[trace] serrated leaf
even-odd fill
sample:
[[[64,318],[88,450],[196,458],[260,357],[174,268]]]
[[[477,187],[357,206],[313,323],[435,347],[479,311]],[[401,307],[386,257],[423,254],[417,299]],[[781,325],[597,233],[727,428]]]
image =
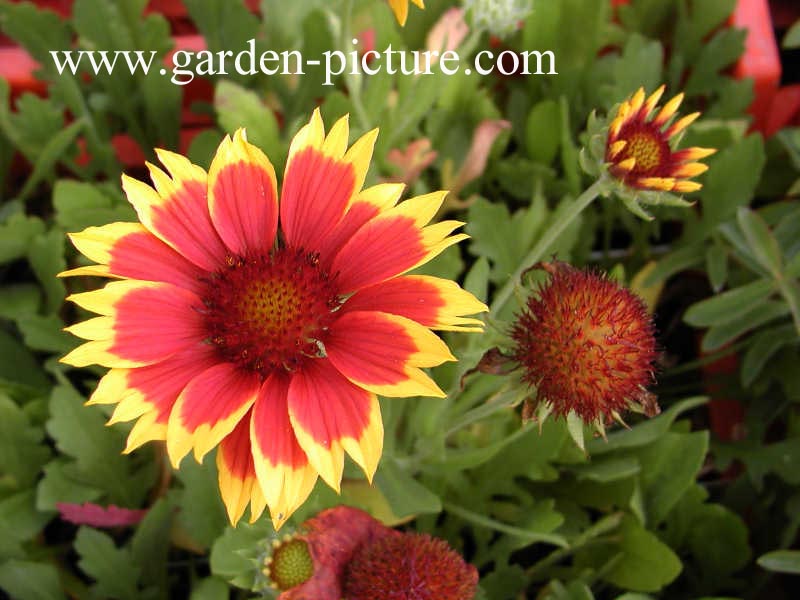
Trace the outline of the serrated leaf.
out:
[[[0,587],[6,591],[16,600],[63,600],[67,597],[62,593],[57,569],[54,565],[26,560],[9,560],[0,565]]]
[[[46,427],[61,452],[75,459],[77,470],[85,484],[108,491],[111,502],[121,506],[136,507],[147,490],[147,482],[151,480],[153,473],[151,467],[135,472],[131,469],[135,464],[131,457],[121,455],[125,445],[123,433],[117,428],[105,427],[105,418],[97,407],[85,407],[83,398],[70,388],[60,385],[53,390],[49,406],[51,418],[46,422]]]
[[[53,195],[53,204],[55,211],[55,220],[66,232],[79,232],[90,226],[98,226],[119,221],[136,221],[136,215],[133,209],[127,202],[123,202],[118,193],[113,193],[111,187],[72,180],[59,180],[54,184]]]
[[[101,489],[88,485],[83,481],[74,463],[65,458],[58,458],[48,463],[44,468],[44,475],[37,485],[36,507],[41,511],[57,511],[57,503],[61,502],[80,504],[98,499],[104,494]]]
[[[248,140],[263,150],[276,165],[276,170],[280,170],[285,153],[284,146],[280,141],[278,124],[272,109],[263,104],[255,93],[229,81],[224,80],[219,82],[215,89],[214,104],[220,124],[230,135],[239,128],[244,127],[247,131]]]
[[[10,485],[12,489],[22,490],[33,484],[38,477],[40,470],[50,455],[50,450],[44,442],[44,433],[41,428],[31,425],[27,416],[15,403],[4,394],[0,392],[0,474],[6,485]]]
[[[94,594],[99,597],[120,600],[137,600],[140,596],[138,589],[138,584],[140,569],[133,561],[130,551],[126,548],[118,548],[109,536],[99,531],[83,526],[78,531],[75,541],[74,546],[80,557],[78,565],[86,574],[96,581],[93,587]]]
[[[16,339],[0,328],[0,379],[30,386],[39,390],[47,389],[50,385],[50,379],[44,371],[38,361],[28,349]]]
[[[694,95],[712,92],[718,83],[723,79],[722,70],[733,63],[744,52],[745,31],[732,29],[722,29],[715,34],[701,47],[701,51],[692,64],[689,76],[683,88],[687,95]]]
[[[212,574],[225,580],[238,587],[250,590],[253,586],[256,577],[257,569],[253,559],[262,552],[264,545],[268,543],[271,528],[268,519],[263,519],[252,525],[241,522],[236,528],[228,527],[219,538],[215,541],[210,554],[210,566]]]
[[[40,532],[51,518],[51,515],[37,511],[35,505],[35,492],[31,489],[24,491],[0,500],[0,560],[5,560],[11,558],[25,558],[26,556],[21,544],[30,540]]]
[[[12,261],[25,255],[28,250],[33,239],[38,235],[44,232],[44,224],[38,217],[28,217],[20,212],[9,217],[7,221],[0,225],[0,264]]]
[[[80,341],[70,334],[63,330],[65,325],[58,315],[52,314],[47,316],[35,315],[25,315],[18,318],[17,323],[26,345],[31,349],[45,351],[60,354],[64,354],[77,346]]]
[[[28,250],[28,261],[43,289],[45,294],[47,312],[56,312],[63,303],[66,292],[63,281],[56,276],[67,268],[64,258],[65,238],[60,229],[54,228],[46,233],[38,235],[32,240]]]
[[[443,510],[439,497],[416,480],[391,459],[386,459],[381,463],[381,467],[375,475],[375,482],[385,497],[391,507],[393,513],[400,518],[420,514],[434,514]]]

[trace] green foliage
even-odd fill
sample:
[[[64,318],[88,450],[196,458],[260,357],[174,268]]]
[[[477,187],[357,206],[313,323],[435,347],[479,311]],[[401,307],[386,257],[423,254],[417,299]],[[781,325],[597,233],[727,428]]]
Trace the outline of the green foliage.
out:
[[[447,399],[380,399],[385,432],[383,457],[372,484],[348,461],[340,497],[320,482],[287,527],[289,531],[320,510],[343,503],[359,506],[403,526],[444,538],[480,570],[479,600],[531,597],[552,600],[760,597],[782,584],[774,575],[800,572],[796,542],[800,524],[800,430],[796,413],[800,395],[800,129],[788,127],[768,139],[748,133],[752,82],[733,79],[731,68],[744,49],[745,32],[727,26],[736,0],[633,0],[620,8],[595,0],[540,0],[518,30],[499,42],[473,29],[460,48],[462,69],[451,77],[436,67],[427,75],[345,73],[327,76],[322,65],[305,64],[303,75],[225,74],[206,76],[198,89],[175,85],[158,72],[174,45],[173,32],[194,26],[212,53],[247,50],[299,51],[312,61],[333,50],[359,55],[351,40],[372,29],[377,50],[422,50],[430,27],[454,2],[431,0],[400,29],[384,0],[262,2],[256,13],[242,0],[184,1],[189,16],[179,23],[146,9],[145,0],[76,0],[67,19],[26,2],[0,1],[0,30],[37,60],[44,93],[22,93],[0,80],[0,595],[27,600],[75,598],[216,600],[265,588],[263,565],[276,534],[268,518],[231,527],[220,498],[213,452],[201,466],[188,458],[174,474],[158,441],[122,455],[130,424],[107,425],[109,406],[84,406],[103,370],[70,368],[57,360],[80,342],[63,328],[86,317],[64,297],[102,285],[88,277],[58,278],[59,272],[89,264],[72,249],[66,233],[137,217],[118,184],[122,169],[142,180],[147,171],[116,151],[124,134],[153,162],[153,148],[184,149],[191,160],[207,169],[222,136],[246,127],[248,139],[266,152],[281,180],[292,137],[318,106],[328,129],[337,117],[350,114],[351,138],[381,128],[365,185],[406,177],[406,197],[460,185],[458,175],[482,149],[486,167],[447,200],[437,219],[461,219],[470,238],[414,272],[457,280],[491,307],[485,334],[441,333],[459,360],[431,372]],[[521,304],[546,277],[541,271],[511,278],[552,257],[612,273],[653,302],[660,354],[651,388],[663,411],[652,419],[626,413],[628,428],[608,423],[602,438],[574,416],[531,424],[520,419],[521,405],[539,394],[504,362],[496,375],[473,370],[487,350],[514,346],[508,332]],[[669,96],[685,92],[680,114],[704,111],[678,145],[716,148],[692,207],[654,206],[652,223],[633,218],[619,199],[588,197],[597,169],[582,173],[578,156],[585,144],[605,159],[604,114],[641,86],[649,93],[664,82]],[[466,73],[463,67],[481,50],[518,52],[552,50],[558,75],[520,77]],[[52,50],[153,51],[152,72],[93,72],[88,62],[59,74]],[[60,503],[85,503],[147,510],[141,523],[106,529],[68,524],[59,514]],[[418,174],[397,165],[396,153],[424,137],[437,157]],[[471,148],[482,123],[501,120],[510,124],[490,148]],[[729,430],[718,423],[720,401],[738,402],[744,417]],[[787,48],[798,43],[797,24],[782,40]]]

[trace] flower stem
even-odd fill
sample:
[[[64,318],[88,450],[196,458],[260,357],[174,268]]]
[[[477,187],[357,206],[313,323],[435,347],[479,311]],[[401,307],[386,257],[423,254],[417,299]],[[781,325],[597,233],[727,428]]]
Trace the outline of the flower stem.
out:
[[[576,198],[567,209],[561,211],[555,222],[551,224],[529,253],[521,262],[517,269],[508,281],[495,296],[491,309],[491,314],[496,317],[502,309],[511,296],[524,271],[542,259],[544,254],[553,243],[574,220],[599,194],[606,184],[605,178],[601,177]]]

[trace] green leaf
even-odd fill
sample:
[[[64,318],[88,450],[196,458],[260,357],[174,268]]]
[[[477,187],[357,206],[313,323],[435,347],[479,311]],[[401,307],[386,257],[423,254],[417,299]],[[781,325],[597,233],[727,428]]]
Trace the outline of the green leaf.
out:
[[[800,20],[796,20],[785,34],[782,43],[782,48],[791,49],[800,47]]]
[[[394,514],[400,518],[415,515],[441,512],[442,506],[439,497],[412,477],[406,470],[401,467],[392,459],[387,457],[382,462],[375,476],[375,483],[386,498]]]
[[[140,569],[132,560],[131,552],[126,548],[118,548],[109,536],[97,530],[82,526],[78,531],[75,541],[74,546],[80,557],[78,564],[83,571],[97,582],[93,587],[94,595],[103,598],[112,598],[116,600],[137,600],[140,596],[138,589],[138,581],[140,573]]]
[[[675,274],[702,263],[702,247],[698,244],[688,244],[664,256],[650,272],[642,283],[643,287],[650,287],[665,281]]]
[[[207,577],[193,587],[189,600],[229,600],[230,592],[228,585],[222,580],[215,577]]]
[[[690,96],[712,92],[726,77],[720,73],[725,68],[734,63],[743,52],[746,31],[726,28],[717,32],[709,41],[702,45],[701,50],[691,66],[690,74],[683,88],[686,94]]]
[[[757,563],[764,569],[775,572],[793,574],[800,574],[800,551],[796,550],[777,550],[766,553],[757,559]]]
[[[497,283],[505,281],[515,270],[527,253],[537,235],[546,224],[545,210],[541,210],[537,199],[530,208],[518,210],[512,217],[505,204],[492,203],[480,198],[470,208],[468,222],[466,229],[471,237],[470,252],[475,256],[488,258],[492,263],[491,280]]]
[[[710,352],[716,350],[745,333],[778,318],[788,315],[791,311],[784,301],[765,301],[755,305],[751,309],[740,315],[734,320],[712,326],[704,335],[701,345],[701,351]]]
[[[17,322],[18,326],[27,346],[32,349],[45,351],[60,354],[64,354],[76,347],[81,340],[64,331],[64,323],[56,313],[47,316],[33,315],[28,315],[20,317]]]
[[[684,313],[684,322],[696,327],[705,327],[728,322],[739,318],[744,314],[750,311],[753,307],[769,298],[776,291],[774,282],[762,279],[747,284],[694,304]]]
[[[56,312],[63,303],[66,294],[65,287],[61,279],[57,278],[57,274],[67,269],[64,259],[64,247],[65,237],[59,229],[54,228],[44,234],[40,234],[33,239],[28,250],[28,260],[45,293],[46,307],[47,312]]]
[[[63,600],[67,598],[61,590],[58,572],[54,565],[24,560],[10,560],[0,564],[0,587],[9,593],[10,597],[16,600]]]
[[[782,255],[778,244],[765,222],[758,214],[746,207],[739,207],[737,214],[737,220],[751,249],[754,256],[763,267],[775,277],[779,276],[782,266]]]
[[[618,101],[640,87],[644,88],[646,92],[652,92],[662,83],[663,48],[661,43],[638,34],[634,33],[628,39],[620,56],[614,64],[614,91],[612,95],[614,101]]]
[[[694,556],[704,572],[704,577],[712,581],[718,581],[748,564],[751,553],[748,541],[748,528],[740,517],[725,507],[714,504],[703,504],[697,512],[689,531],[688,542]]]
[[[710,168],[705,176],[702,205],[704,226],[709,231],[717,225],[735,216],[737,209],[748,204],[752,198],[766,159],[762,138],[756,135],[746,137],[736,144],[726,148],[707,161]]]
[[[667,432],[677,417],[683,413],[706,403],[708,399],[704,397],[692,397],[676,403],[656,417],[642,422],[627,430],[615,431],[607,435],[607,440],[595,439],[587,441],[587,450],[589,455],[593,457],[602,454],[625,448],[633,448],[649,444],[659,438]]]
[[[206,463],[201,465],[193,461],[184,461],[177,475],[183,485],[183,489],[178,492],[176,503],[179,507],[178,522],[189,534],[193,540],[205,547],[210,546],[226,527],[228,520],[221,499],[217,479],[217,471],[214,461],[206,459]]]
[[[95,501],[102,497],[103,493],[102,489],[88,485],[83,479],[74,462],[64,458],[57,458],[47,464],[44,468],[44,475],[37,487],[36,507],[41,511],[56,511],[58,502],[79,504]]]
[[[638,460],[634,457],[620,457],[614,456],[609,458],[597,460],[593,460],[588,464],[575,466],[571,468],[578,480],[589,480],[602,483],[606,483],[628,478],[640,472],[640,465]]]
[[[76,473],[86,485],[104,490],[109,493],[111,502],[126,507],[134,507],[138,505],[146,492],[154,474],[153,465],[149,462],[142,468],[134,470],[135,462],[132,457],[121,455],[125,445],[123,432],[118,428],[105,427],[105,419],[98,407],[84,407],[84,399],[69,387],[60,386],[53,389],[49,405],[51,418],[46,423],[47,430],[54,439],[59,450],[76,461]]]
[[[0,392],[0,478],[6,485],[10,484],[11,488],[21,490],[30,486],[37,480],[40,470],[50,455],[50,451],[44,441],[44,433],[40,427],[32,426],[23,410],[4,394]]]
[[[173,507],[166,499],[161,498],[149,509],[145,517],[137,527],[130,544],[130,550],[133,562],[141,568],[141,582],[146,586],[152,586],[157,589],[167,589],[167,558],[170,545],[170,537]]]
[[[642,592],[657,592],[675,579],[682,570],[681,562],[674,552],[654,534],[641,527],[633,517],[625,517],[619,532],[622,538],[619,549],[622,554],[621,558],[603,578],[607,581],[621,588]]]
[[[718,244],[711,245],[706,253],[706,268],[711,286],[714,292],[717,293],[723,288],[727,280],[728,274],[728,256],[727,252],[723,246]]]
[[[571,410],[567,415],[566,420],[567,426],[567,430],[574,443],[583,451],[585,452],[584,435],[584,423],[581,417]]]
[[[98,226],[119,221],[136,221],[136,216],[134,210],[127,202],[123,202],[119,193],[115,193],[115,189],[107,185],[82,182],[71,180],[59,180],[54,184],[53,195],[53,203],[55,211],[55,221],[67,232],[78,232],[89,226]]]
[[[269,538],[272,527],[268,519],[262,519],[252,525],[241,522],[236,528],[228,527],[219,538],[215,541],[210,554],[210,566],[212,574],[225,580],[238,587],[250,590],[253,586],[261,568],[258,564],[257,557],[261,555],[269,542]]]
[[[533,106],[528,114],[526,122],[525,137],[528,155],[534,160],[549,165],[555,157],[560,146],[561,133],[560,128],[561,123],[560,108],[557,102],[549,99],[541,101]]]
[[[16,320],[23,316],[34,314],[38,312],[41,301],[41,295],[37,286],[33,284],[22,283],[20,284],[6,284],[0,288],[0,318]]]
[[[230,135],[242,127],[246,128],[248,140],[263,150],[276,165],[278,170],[283,163],[286,151],[280,139],[278,123],[272,110],[262,103],[256,94],[232,82],[223,80],[219,82],[215,89],[214,104],[220,124]]]
[[[85,124],[83,120],[79,119],[55,133],[50,139],[37,158],[30,175],[19,193],[18,198],[27,198],[41,181],[52,178],[55,165],[60,160],[83,129]]]
[[[35,162],[52,137],[54,131],[60,130],[63,126],[64,120],[63,109],[58,106],[50,99],[43,99],[31,93],[25,93],[16,102],[15,111],[8,114],[5,120],[0,117],[0,124],[8,137],[30,162]]]
[[[28,385],[37,389],[45,389],[49,387],[50,383],[49,377],[42,369],[38,361],[25,346],[0,328],[0,379]]]
[[[51,514],[42,513],[37,511],[35,505],[35,492],[31,489],[0,500],[0,560],[11,558],[25,558],[25,553],[21,544],[34,538],[44,527],[51,518]]]
[[[9,217],[7,221],[0,225],[0,264],[12,261],[26,255],[33,239],[38,235],[44,232],[45,227],[42,221],[36,217],[28,217],[20,212]]]
[[[647,514],[653,523],[661,522],[686,491],[692,486],[703,463],[708,447],[708,433],[704,431],[689,433],[668,432],[651,445],[639,451],[637,455],[642,467],[640,478],[643,486]]]
[[[487,599],[513,598],[517,598],[522,591],[527,587],[528,580],[523,569],[516,565],[498,567],[485,577],[481,577],[480,586],[485,593]]]
[[[249,39],[258,37],[259,21],[247,8],[243,0],[184,0],[184,4],[188,10],[193,22],[203,35],[209,50],[213,52],[226,51],[231,51],[235,53],[246,48],[246,43]]]
[[[744,355],[740,373],[742,384],[749,387],[775,353],[784,346],[795,341],[797,337],[797,332],[791,324],[762,330],[754,335],[751,343]]]

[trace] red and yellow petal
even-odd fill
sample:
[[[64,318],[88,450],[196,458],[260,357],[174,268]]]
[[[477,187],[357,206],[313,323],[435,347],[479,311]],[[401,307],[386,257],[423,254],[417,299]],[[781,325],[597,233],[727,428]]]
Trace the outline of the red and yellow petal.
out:
[[[250,415],[246,414],[236,426],[232,432],[222,439],[219,445],[216,460],[218,471],[218,479],[221,496],[231,523],[234,527],[241,518],[249,503],[251,510],[251,522],[255,521],[263,512],[265,505],[256,477],[254,460],[251,452],[250,433]]]
[[[207,175],[201,168],[191,164],[185,157],[166,151],[157,151],[160,159],[170,172],[172,178],[152,164],[148,165],[156,190],[141,181],[122,175],[122,185],[142,224],[151,232],[197,266],[206,271],[213,271],[223,264],[227,255],[227,250],[212,224],[208,209],[207,188]]]
[[[243,371],[228,363],[219,363],[200,373],[188,383],[179,396],[170,414],[167,433],[167,450],[171,462],[177,468],[185,455],[193,448],[195,457],[198,462],[226,436],[230,433],[247,412],[255,401],[259,387],[259,378],[256,373]]]
[[[309,461],[326,483],[338,492],[340,488],[345,450],[363,470],[370,482],[381,456],[383,439],[383,429],[378,402],[375,395],[349,382],[329,361],[322,359],[308,362],[302,369],[292,375],[288,391],[288,407],[290,420],[299,444]]]
[[[464,234],[448,235],[463,223],[456,221],[446,221],[426,227],[422,227],[438,210],[447,192],[437,192],[408,200],[374,218],[362,226],[342,248],[333,261],[331,270],[338,273],[337,283],[343,292],[351,292],[363,287],[383,281],[404,273],[433,258],[449,246],[468,237]]]
[[[320,258],[328,268],[333,259],[346,242],[367,222],[390,209],[396,204],[402,194],[405,185],[396,183],[384,183],[362,190],[350,206],[342,219],[329,234],[317,241],[317,249],[320,254]]]
[[[148,231],[145,227],[138,223],[117,222],[98,227],[90,227],[78,233],[69,234],[70,239],[78,250],[88,258],[107,268],[100,272],[86,272],[86,267],[66,272],[60,275],[78,275],[91,274],[169,283],[191,290],[196,289],[203,272],[196,266]]]
[[[316,242],[327,235],[342,218],[352,200],[360,190],[366,176],[378,130],[370,131],[358,140],[347,150],[349,130],[347,116],[336,122],[326,138],[321,117],[317,108],[308,124],[299,131],[291,145],[282,187],[280,209],[281,224],[288,245],[317,252]]]
[[[184,387],[198,374],[216,364],[217,360],[213,348],[206,344],[200,343],[188,350],[172,356],[164,361],[147,366],[133,369],[112,369],[102,378],[87,404],[118,404],[108,424],[123,421],[129,421],[137,418],[141,421],[144,415],[151,413],[147,421],[152,431],[148,433],[144,424],[138,427],[136,434],[140,439],[146,437],[148,441],[154,439],[166,439],[166,428],[171,410]],[[129,437],[127,452],[141,444],[132,444],[133,440]]]
[[[171,284],[130,280],[111,282],[101,289],[90,292],[71,295],[68,299],[90,311],[99,313],[108,319],[94,318],[66,329],[90,341],[77,348],[61,359],[65,363],[80,367],[92,364],[120,368],[138,367],[158,362],[195,345],[206,336],[201,317],[195,308],[202,303],[194,293]]]
[[[244,130],[239,129],[232,138],[226,137],[220,145],[211,164],[208,177],[209,211],[214,227],[231,253],[241,256],[251,253],[266,253],[274,243],[278,222],[277,182],[273,166],[264,153],[246,140]]]
[[[685,94],[680,93],[668,101],[662,108],[653,120],[652,123],[656,128],[661,128],[676,112],[683,100]]]
[[[455,359],[444,342],[427,328],[405,317],[374,311],[352,311],[344,314],[331,326],[326,345],[327,356],[333,366],[349,380],[360,387],[383,396],[402,397],[418,395],[445,397],[444,392],[418,367],[430,367]]]
[[[343,308],[345,312],[356,311],[377,311],[405,317],[427,327],[444,330],[483,331],[483,324],[481,320],[464,316],[488,311],[488,307],[453,281],[425,275],[410,275],[399,277],[361,289],[348,299]]]
[[[309,464],[307,456],[299,444],[289,418],[288,393],[290,380],[288,374],[274,373],[261,386],[249,424],[249,431],[252,453],[255,460],[255,470],[261,490],[269,507],[273,525],[277,531],[311,493],[317,479],[317,471]]]

